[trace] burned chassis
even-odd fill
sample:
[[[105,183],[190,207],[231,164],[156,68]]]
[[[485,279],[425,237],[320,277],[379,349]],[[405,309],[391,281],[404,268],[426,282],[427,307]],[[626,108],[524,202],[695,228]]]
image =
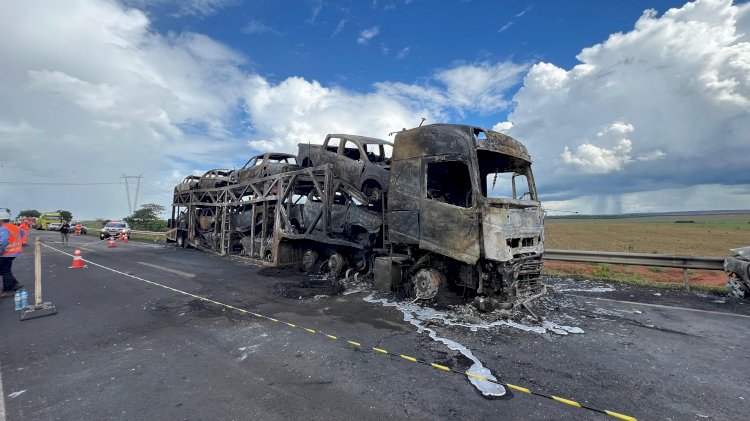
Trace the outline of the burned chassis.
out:
[[[323,165],[256,179],[226,187],[210,189],[197,189],[175,194],[173,203],[172,220],[177,222],[167,235],[170,241],[220,255],[235,254],[247,257],[256,263],[264,266],[275,267],[298,265],[306,259],[314,258],[310,265],[331,260],[336,264],[329,264],[329,272],[335,276],[348,267],[360,270],[368,268],[369,250],[373,245],[364,244],[357,238],[350,238],[345,234],[335,232],[332,228],[331,208],[334,194],[345,194],[348,200],[356,199],[360,204],[368,204],[368,199],[355,188],[334,177],[331,165]],[[324,202],[310,224],[303,224],[300,201],[312,192]],[[209,212],[215,219],[207,231],[201,219]]]

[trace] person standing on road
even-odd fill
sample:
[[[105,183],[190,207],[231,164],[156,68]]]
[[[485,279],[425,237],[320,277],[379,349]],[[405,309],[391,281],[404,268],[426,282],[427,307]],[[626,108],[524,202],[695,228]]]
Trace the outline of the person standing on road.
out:
[[[0,275],[3,279],[3,289],[0,298],[13,296],[15,291],[23,287],[21,286],[11,272],[13,260],[22,254],[22,240],[25,234],[20,228],[15,225],[10,223],[11,215],[9,209],[0,209]]]
[[[78,221],[75,226],[75,235],[81,235],[82,229],[82,225],[80,221]]]
[[[20,228],[24,233],[24,235],[22,241],[22,246],[26,246],[28,238],[29,237],[28,232],[30,228],[30,225],[28,219],[25,219],[20,226]]]
[[[63,220],[60,229],[62,241],[63,246],[64,245],[68,245],[69,243],[69,232],[71,227],[68,221],[67,220]]]

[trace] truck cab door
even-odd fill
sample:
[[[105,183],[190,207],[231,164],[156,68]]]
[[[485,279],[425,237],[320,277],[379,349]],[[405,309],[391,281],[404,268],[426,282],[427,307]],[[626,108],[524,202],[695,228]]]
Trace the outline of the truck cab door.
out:
[[[472,265],[476,263],[480,256],[479,235],[479,220],[477,212],[476,187],[470,170],[469,161],[459,156],[437,156],[423,158],[420,203],[420,248],[432,251]]]

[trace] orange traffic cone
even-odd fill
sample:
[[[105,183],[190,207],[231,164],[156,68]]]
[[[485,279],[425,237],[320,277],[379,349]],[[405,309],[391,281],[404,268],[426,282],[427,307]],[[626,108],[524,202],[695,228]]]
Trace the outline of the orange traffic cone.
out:
[[[123,235],[122,231],[120,231],[118,240],[122,242],[123,240]]]
[[[80,248],[76,247],[72,264],[69,268],[76,269],[87,268],[82,258]]]
[[[110,239],[108,244],[108,248],[114,248],[116,247],[115,238],[113,234],[111,237],[110,235]]]
[[[123,238],[122,242],[124,243],[128,243],[129,240],[128,235],[126,232],[124,235],[123,233]]]

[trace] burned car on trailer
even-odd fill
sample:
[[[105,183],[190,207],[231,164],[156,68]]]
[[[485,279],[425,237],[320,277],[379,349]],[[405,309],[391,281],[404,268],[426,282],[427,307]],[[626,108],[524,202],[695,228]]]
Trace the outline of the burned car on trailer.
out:
[[[195,188],[197,188],[198,184],[202,177],[195,175],[190,175],[185,177],[182,182],[175,186],[174,191],[175,195],[186,192]]]
[[[733,255],[725,259],[724,266],[725,271],[729,276],[726,284],[729,294],[737,298],[750,298],[750,246],[747,247],[732,249]]]
[[[295,155],[284,153],[266,153],[251,157],[240,169],[232,171],[229,176],[229,182],[233,184],[241,183],[249,181],[299,169]]]
[[[196,189],[208,189],[226,187],[229,183],[231,170],[225,169],[212,169],[203,174],[200,178],[195,186]]]
[[[381,139],[345,134],[328,134],[322,145],[299,144],[298,161],[304,167],[308,167],[331,164],[335,175],[347,183],[358,188],[368,197],[373,200],[378,200],[387,193],[389,181],[390,156],[393,149],[393,143]]]

